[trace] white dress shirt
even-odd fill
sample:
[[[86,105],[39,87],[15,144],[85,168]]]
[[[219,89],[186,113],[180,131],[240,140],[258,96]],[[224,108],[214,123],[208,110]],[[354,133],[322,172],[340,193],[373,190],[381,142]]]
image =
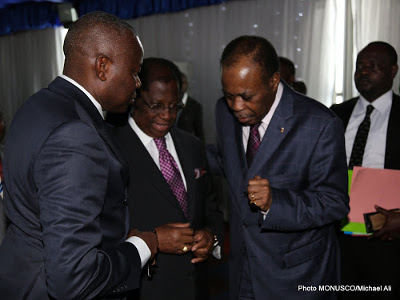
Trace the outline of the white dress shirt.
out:
[[[137,135],[159,169],[161,170],[159,160],[159,152],[153,138],[144,133],[138,126],[132,117],[130,116],[128,121],[131,128]],[[186,191],[187,187],[185,177],[183,173],[181,165],[176,151],[173,140],[169,131],[165,136],[167,150],[171,154],[175,161],[178,166]]]
[[[371,104],[375,107],[370,116],[371,124],[364,153],[362,164],[363,167],[376,168],[384,168],[387,132],[390,111],[391,109],[393,95],[391,89],[371,103],[361,96],[357,102],[353,110],[346,129],[345,136],[347,163],[349,163],[350,158],[356,134],[359,126],[365,117],[367,106]]]
[[[136,236],[132,236],[125,241],[131,243],[137,248],[141,261],[142,268],[147,262],[150,258],[151,256],[151,252],[149,248],[145,242],[140,238]],[[102,118],[104,119],[104,116],[103,111],[101,106],[89,92],[83,87],[75,81],[67,76],[63,74],[59,76],[72,84],[81,90],[91,101],[94,104]]]

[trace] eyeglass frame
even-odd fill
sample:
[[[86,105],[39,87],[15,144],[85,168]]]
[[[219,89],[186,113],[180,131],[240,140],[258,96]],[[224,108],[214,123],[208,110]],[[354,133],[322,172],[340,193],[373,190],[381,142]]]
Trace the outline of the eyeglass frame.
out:
[[[177,112],[185,107],[185,106],[181,100],[180,100],[169,106],[164,105],[163,103],[159,102],[152,104],[148,103],[143,97],[140,97],[140,98],[147,107],[151,109],[151,111],[158,113],[162,112],[166,109],[168,109],[168,111],[177,113]],[[175,107],[170,107],[173,106]]]

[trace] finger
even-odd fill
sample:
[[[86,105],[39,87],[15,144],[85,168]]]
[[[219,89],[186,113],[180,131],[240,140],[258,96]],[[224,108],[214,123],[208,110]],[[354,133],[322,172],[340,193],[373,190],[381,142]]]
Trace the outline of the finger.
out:
[[[178,228],[188,228],[190,225],[190,223],[170,223],[166,225],[169,225],[167,226]]]
[[[205,261],[206,259],[207,258],[196,257],[198,258],[194,258],[190,261],[195,264],[195,263],[199,263]]]
[[[377,212],[382,214],[386,216],[389,216],[391,212],[377,205],[375,205],[375,208]]]

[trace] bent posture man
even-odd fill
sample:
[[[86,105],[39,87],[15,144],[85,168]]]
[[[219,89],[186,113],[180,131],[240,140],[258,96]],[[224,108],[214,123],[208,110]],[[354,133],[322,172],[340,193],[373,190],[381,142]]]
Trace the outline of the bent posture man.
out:
[[[99,11],[81,17],[68,31],[64,44],[65,62],[63,75],[55,79],[51,84],[28,99],[15,116],[9,131],[4,162],[5,186],[5,211],[10,223],[0,250],[0,294],[2,299],[92,299],[110,295],[114,297],[120,292],[139,287],[141,266],[146,263],[151,254],[155,254],[157,245],[155,233],[138,233],[139,237],[130,237],[126,243],[126,207],[125,192],[127,172],[112,136],[109,132],[103,119],[103,111],[124,112],[135,96],[135,89],[141,86],[138,75],[142,61],[143,49],[131,26],[111,15]]]
[[[225,97],[217,101],[216,112],[219,161],[230,187],[231,232],[230,277],[230,299],[334,299],[336,294],[299,291],[297,287],[302,285],[337,284],[339,280],[338,242],[333,224],[348,213],[347,176],[344,142],[343,129],[340,119],[320,103],[295,92],[279,79],[277,54],[272,45],[264,38],[253,36],[242,36],[232,41],[226,46],[221,59],[222,86]]]

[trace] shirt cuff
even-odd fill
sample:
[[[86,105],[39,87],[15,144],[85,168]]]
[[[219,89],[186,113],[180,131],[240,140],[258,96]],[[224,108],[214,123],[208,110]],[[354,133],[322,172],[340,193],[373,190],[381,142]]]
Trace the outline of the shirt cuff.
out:
[[[138,251],[141,261],[141,267],[143,268],[144,266],[150,258],[151,256],[151,252],[149,248],[145,242],[140,238],[136,236],[131,236],[125,241],[128,242],[129,242],[135,246]]]

